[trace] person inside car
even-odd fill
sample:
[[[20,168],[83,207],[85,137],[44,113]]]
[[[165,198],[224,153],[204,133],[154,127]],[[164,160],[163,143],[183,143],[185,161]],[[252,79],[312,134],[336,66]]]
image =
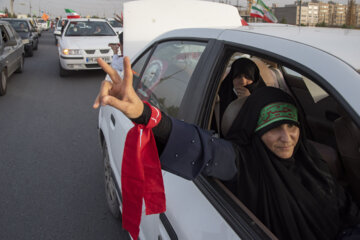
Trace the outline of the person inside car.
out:
[[[100,26],[96,26],[94,33],[95,34],[99,34],[103,31],[102,30]]]
[[[234,183],[231,189],[238,198],[280,239],[335,239],[341,234],[340,239],[358,239],[360,232],[359,228],[360,220],[359,208],[353,203],[350,197],[331,175],[327,166],[315,149],[308,143],[303,129],[304,125],[302,115],[292,97],[280,89],[269,87],[263,87],[252,93],[247,99],[236,119],[226,139],[214,138],[211,133],[196,126],[169,117],[162,113],[157,126],[153,126],[152,131],[155,137],[162,168],[179,176],[190,180],[194,179],[201,173],[207,176],[215,177],[227,182]],[[101,105],[110,105],[120,110],[135,123],[135,128],[145,129],[149,121],[154,122],[153,117],[160,111],[148,104],[144,104],[137,95],[132,85],[132,72],[129,58],[125,57],[124,62],[124,79],[121,79],[117,72],[102,60],[98,60],[99,65],[111,76],[113,82],[103,81],[100,91],[93,106],[95,109]]]
[[[19,28],[20,26],[20,31],[27,32],[28,30],[25,26],[25,24],[24,23],[20,23]]]
[[[259,68],[257,66],[253,61],[247,58],[239,58],[232,63],[230,71],[225,78],[221,84],[219,91],[220,103],[220,116],[223,116],[227,106],[233,101],[238,98],[243,98],[249,96],[251,92],[252,92],[258,88],[265,86],[265,84],[260,74]]]

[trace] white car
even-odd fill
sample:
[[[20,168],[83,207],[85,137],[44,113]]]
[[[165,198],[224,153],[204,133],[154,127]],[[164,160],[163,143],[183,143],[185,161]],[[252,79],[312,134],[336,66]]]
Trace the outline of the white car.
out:
[[[254,25],[232,29],[185,29],[175,30],[161,35],[135,56],[132,61],[132,68],[135,73],[134,86],[139,96],[171,116],[219,133],[221,130],[216,127],[217,116],[215,110],[217,92],[223,76],[233,60],[239,57],[250,57],[256,60],[265,81],[292,94],[301,106],[306,116],[307,135],[313,140],[321,153],[323,148],[332,151],[335,157],[334,162],[329,161],[329,166],[335,176],[353,186],[351,169],[358,169],[360,158],[351,166],[346,159],[348,146],[357,150],[360,145],[360,130],[360,101],[359,97],[360,81],[360,47],[358,43],[360,32],[351,30],[301,27],[273,24],[267,25]],[[143,213],[140,229],[140,239],[230,239],[272,239],[273,235],[219,180],[201,175],[193,181],[189,181],[163,170],[167,209],[165,213],[147,216]],[[125,138],[128,130],[134,125],[121,112],[109,106],[100,108],[98,126],[104,161],[106,198],[110,209],[115,217],[121,216],[121,168]],[[355,199],[360,196],[359,184],[351,192]]]
[[[113,53],[109,45],[111,43],[118,43],[119,41],[117,35],[107,21],[102,19],[84,19],[81,18],[77,19],[69,19],[69,20],[64,29],[59,40],[58,49],[60,64],[60,76],[65,76],[72,71],[83,70],[101,69],[97,62],[97,58],[101,58],[110,64],[112,60]]]
[[[48,22],[40,18],[40,19],[35,20],[37,21],[36,24],[38,28],[42,31],[47,31],[49,29]]]
[[[123,27],[121,23],[117,21],[113,18],[108,18],[107,20],[114,29],[117,34],[121,34],[119,33],[123,32]]]

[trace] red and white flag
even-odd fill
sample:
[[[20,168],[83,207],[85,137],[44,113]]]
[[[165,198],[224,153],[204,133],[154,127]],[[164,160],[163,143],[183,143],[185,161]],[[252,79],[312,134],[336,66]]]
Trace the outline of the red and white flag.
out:
[[[68,19],[75,18],[80,18],[80,15],[73,10],[71,9],[65,9],[66,15],[67,13],[67,17]]]

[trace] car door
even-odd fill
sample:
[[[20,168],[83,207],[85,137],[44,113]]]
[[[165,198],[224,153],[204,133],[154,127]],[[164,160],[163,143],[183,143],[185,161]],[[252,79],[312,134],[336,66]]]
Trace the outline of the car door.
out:
[[[14,53],[14,46],[9,46],[7,45],[11,42],[9,41],[14,41],[14,36],[6,24],[0,26],[1,30],[1,32],[5,48],[4,46],[4,48],[3,55],[5,60],[5,64],[7,68],[7,75],[10,76],[14,70],[14,66],[16,62],[16,56]]]
[[[22,58],[23,52],[23,45],[21,37],[19,35],[11,25],[8,25],[8,30],[11,31],[14,37],[15,42],[16,40],[16,45],[14,47],[14,53],[16,57],[15,70],[17,69],[19,65]]]

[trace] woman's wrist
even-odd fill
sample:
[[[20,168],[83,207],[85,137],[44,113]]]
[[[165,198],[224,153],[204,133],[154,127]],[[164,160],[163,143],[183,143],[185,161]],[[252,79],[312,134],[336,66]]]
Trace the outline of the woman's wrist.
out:
[[[130,120],[137,124],[142,124],[146,125],[148,122],[151,116],[151,110],[149,106],[147,104],[143,103],[143,110],[140,116],[136,118],[130,118]]]

